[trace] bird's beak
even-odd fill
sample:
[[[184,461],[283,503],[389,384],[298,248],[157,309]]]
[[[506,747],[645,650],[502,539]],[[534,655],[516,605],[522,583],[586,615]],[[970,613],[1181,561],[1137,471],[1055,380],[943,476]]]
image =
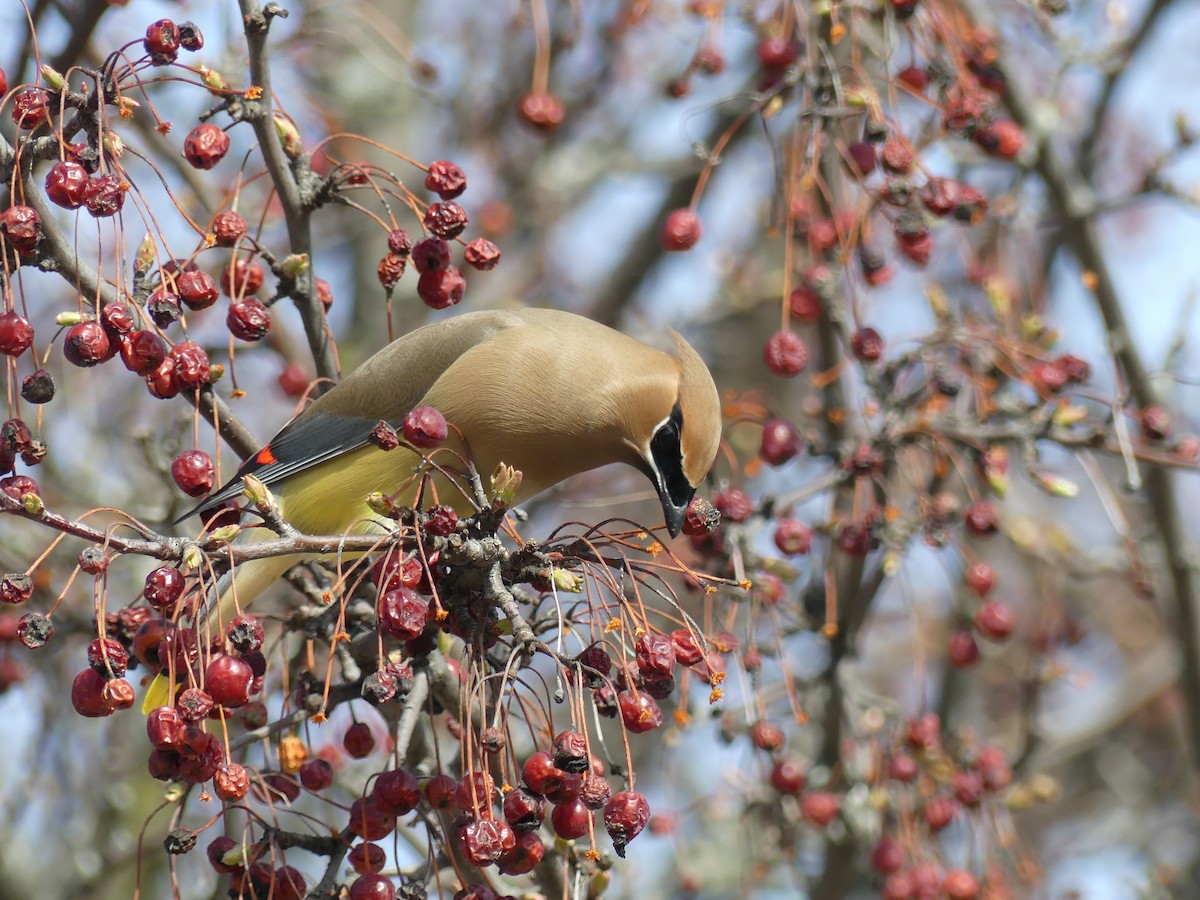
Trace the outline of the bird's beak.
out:
[[[671,537],[676,537],[681,531],[694,490],[688,494],[687,498],[681,505],[674,502],[666,492],[660,489],[659,495],[663,510],[667,528]]]

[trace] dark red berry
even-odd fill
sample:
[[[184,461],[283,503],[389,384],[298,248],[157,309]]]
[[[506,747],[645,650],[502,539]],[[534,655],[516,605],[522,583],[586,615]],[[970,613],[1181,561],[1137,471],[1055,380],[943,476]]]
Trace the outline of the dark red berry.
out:
[[[200,450],[191,450],[180,453],[172,463],[171,474],[178,487],[188,496],[198,497],[211,491],[214,484],[215,474],[213,462],[209,454]]]
[[[416,808],[421,798],[420,786],[415,776],[403,769],[395,769],[384,773],[376,780],[372,795],[379,803],[388,808],[397,815],[404,815]]]
[[[643,795],[636,792],[622,792],[613,796],[606,806],[604,812],[604,820],[606,828],[614,843],[614,848],[620,857],[624,858],[626,846],[644,829],[650,818],[650,807]]]
[[[875,363],[883,356],[884,344],[882,336],[875,329],[868,327],[862,327],[854,332],[851,339],[851,345],[855,356],[863,363]]]
[[[38,405],[46,403],[53,399],[55,392],[55,385],[51,374],[43,369],[38,369],[22,379],[21,393],[22,398],[31,404]]]
[[[122,361],[126,368],[138,375],[148,375],[161,365],[167,354],[167,347],[158,335],[149,331],[141,330],[119,336],[119,350]]]
[[[875,170],[877,163],[877,153],[875,145],[867,141],[859,141],[849,145],[847,151],[853,165],[854,171],[861,176],[869,175]]]
[[[448,242],[438,237],[423,239],[411,247],[411,256],[413,264],[419,273],[424,274],[449,268],[451,263],[451,249]]]
[[[34,330],[29,320],[14,311],[0,313],[0,354],[8,356],[18,356],[25,352],[32,344],[34,339]]]
[[[229,247],[235,246],[247,232],[248,226],[245,218],[235,211],[227,210],[218,214],[213,220],[211,226],[211,231],[214,236],[218,246]]]
[[[964,514],[964,523],[968,532],[976,537],[986,537],[995,533],[999,526],[999,520],[995,509],[990,503],[981,500],[973,503],[967,508]]]
[[[1170,414],[1161,406],[1149,406],[1140,412],[1138,416],[1140,427],[1143,434],[1148,440],[1161,441],[1166,439],[1171,435],[1172,425]]]
[[[834,793],[827,791],[808,791],[801,797],[801,812],[805,819],[819,827],[823,827],[829,824],[840,812],[840,798]]]
[[[646,691],[625,690],[618,693],[617,700],[622,720],[627,730],[633,733],[643,733],[659,727],[663,722],[664,716],[656,701]]]
[[[112,348],[106,332],[98,322],[89,321],[76,324],[68,329],[64,340],[63,351],[65,358],[74,365],[82,367],[92,367],[110,358]]]
[[[459,269],[452,266],[447,268],[423,273],[418,280],[417,292],[422,301],[432,309],[445,309],[455,305],[461,301],[465,292],[466,282]]]
[[[176,284],[180,300],[191,310],[198,311],[212,306],[218,298],[219,294],[216,282],[210,274],[197,270],[181,273],[176,280]]]
[[[352,848],[347,856],[347,860],[358,874],[376,873],[381,872],[386,863],[386,853],[382,847],[371,843],[359,843]]]
[[[777,71],[786,69],[794,64],[798,59],[800,48],[796,42],[786,37],[768,37],[761,39],[757,47],[757,55],[760,66],[764,69]]]
[[[390,253],[401,257],[407,257],[414,249],[413,242],[409,233],[405,228],[396,228],[389,232],[387,239],[387,245]],[[448,263],[449,257],[449,246],[447,243],[446,248]]]
[[[58,206],[69,209],[76,209],[83,205],[89,177],[84,165],[71,161],[64,161],[56,164],[49,170],[45,182],[47,197]]]
[[[112,217],[122,209],[125,196],[128,185],[115,174],[109,174],[89,179],[84,194],[84,204],[88,212],[94,217]]]
[[[263,286],[264,274],[262,267],[252,258],[238,258],[232,265],[224,267],[220,276],[220,282],[221,290],[228,296],[235,299],[256,293]]]
[[[230,305],[226,319],[226,325],[231,334],[238,339],[249,342],[259,341],[266,336],[270,329],[271,321],[271,312],[256,297],[248,297]]]
[[[31,131],[48,120],[50,111],[48,94],[44,90],[37,88],[27,88],[16,93],[12,99],[13,104],[11,112],[12,120],[23,130]]]
[[[806,553],[810,550],[813,533],[812,529],[804,523],[790,518],[778,520],[774,534],[774,542],[778,549],[786,555],[801,555]]]
[[[326,760],[319,757],[314,757],[304,761],[300,766],[297,773],[304,788],[313,792],[322,791],[333,784],[333,766]]]
[[[79,715],[87,717],[104,717],[112,714],[115,710],[107,701],[103,693],[108,680],[90,667],[81,671],[75,676],[71,689],[71,701],[75,710]]]
[[[797,428],[791,423],[781,419],[771,419],[764,423],[760,447],[760,457],[771,466],[783,465],[799,454],[803,447],[803,440]]]
[[[165,65],[175,61],[180,47],[180,39],[179,30],[174,22],[169,19],[160,19],[148,26],[143,44],[144,50],[150,56],[153,65]]]
[[[976,663],[980,655],[979,647],[973,635],[966,631],[957,631],[951,634],[948,642],[947,659],[950,664],[958,668],[966,668]]]
[[[425,629],[428,620],[429,604],[415,591],[406,587],[400,587],[386,592],[380,597],[377,606],[377,625],[386,633],[400,640],[412,640],[421,636]]]
[[[146,576],[143,595],[149,604],[154,608],[160,610],[165,610],[174,605],[182,595],[185,584],[185,578],[178,568],[165,565],[155,569]]]
[[[181,391],[198,389],[207,384],[210,373],[209,357],[200,345],[192,341],[184,341],[173,346],[167,355],[174,363],[171,375],[174,385]]]
[[[576,799],[555,805],[551,813],[551,824],[556,834],[564,840],[573,840],[588,834],[591,824],[591,810],[580,800]]]
[[[375,739],[368,725],[363,722],[356,722],[348,728],[343,738],[343,745],[347,753],[353,758],[360,759],[369,755],[375,748]]]
[[[977,609],[973,618],[974,625],[978,631],[986,637],[995,640],[1004,640],[1012,634],[1015,626],[1014,616],[1011,607],[999,601],[989,600],[981,604]]]
[[[430,164],[425,181],[425,187],[429,190],[436,192],[444,200],[454,199],[459,196],[465,191],[467,184],[467,179],[461,168],[457,165],[449,161],[439,160]]]
[[[201,31],[196,24],[190,21],[185,21],[177,26],[180,46],[185,50],[192,52],[200,50],[204,45],[204,39]]]
[[[723,520],[738,523],[746,521],[754,512],[754,503],[746,493],[736,488],[727,488],[714,496],[713,504],[720,513]]]
[[[350,900],[396,900],[396,887],[389,878],[376,873],[367,873],[361,875],[350,887],[348,895]]]
[[[23,205],[14,205],[0,213],[0,228],[18,252],[27,255],[31,255],[36,252],[36,246],[41,236],[41,224],[40,215],[31,207]]]

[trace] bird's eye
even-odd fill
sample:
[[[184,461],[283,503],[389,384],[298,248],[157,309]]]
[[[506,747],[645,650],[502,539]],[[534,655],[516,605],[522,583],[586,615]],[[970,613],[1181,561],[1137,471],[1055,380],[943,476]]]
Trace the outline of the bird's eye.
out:
[[[694,492],[694,488],[688,480],[683,468],[681,437],[683,422],[682,411],[677,403],[673,409],[669,418],[661,424],[652,437],[650,447],[654,463],[666,493],[672,502],[678,506],[686,505]]]

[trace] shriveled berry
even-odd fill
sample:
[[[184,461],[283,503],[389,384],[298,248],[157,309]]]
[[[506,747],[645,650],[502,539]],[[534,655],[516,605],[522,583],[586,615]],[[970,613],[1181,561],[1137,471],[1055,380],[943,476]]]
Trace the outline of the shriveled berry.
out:
[[[882,336],[875,329],[868,327],[861,327],[854,332],[851,339],[851,345],[855,356],[863,363],[875,363],[883,356],[884,344]]]
[[[786,377],[793,377],[803,371],[808,366],[808,351],[805,343],[800,336],[790,331],[778,331],[769,338],[764,348],[763,357],[768,369],[774,374]]]
[[[243,766],[237,763],[225,763],[219,767],[213,779],[214,791],[218,798],[226,802],[237,802],[245,797],[249,788],[249,775]]]
[[[68,209],[76,209],[83,205],[89,176],[83,164],[68,160],[57,163],[49,170],[45,182],[47,197],[58,206]]]
[[[382,286],[386,288],[392,288],[402,277],[407,267],[407,258],[389,252],[379,260],[376,270],[376,276]]]
[[[180,274],[176,280],[176,284],[179,298],[190,310],[197,311],[210,307],[216,302],[219,296],[216,281],[206,272],[195,270]]]
[[[713,503],[721,515],[722,519],[737,523],[745,522],[754,512],[754,503],[746,493],[736,488],[728,488],[714,495]]]
[[[464,258],[467,263],[477,270],[484,271],[490,271],[498,265],[501,257],[501,251],[492,241],[480,237],[474,239],[467,244],[464,251]]]
[[[167,346],[158,335],[150,331],[141,330],[120,336],[119,343],[120,356],[126,368],[138,375],[148,375],[162,364],[167,354]]]
[[[50,111],[49,100],[47,92],[39,88],[27,88],[16,93],[12,99],[11,117],[14,123],[23,130],[31,131],[48,120]]]
[[[405,586],[385,592],[379,599],[376,613],[378,626],[391,636],[401,640],[410,640],[420,637],[427,625],[429,609],[428,603],[413,590]]]
[[[227,210],[220,213],[213,219],[210,228],[218,246],[229,247],[235,246],[246,233],[248,228],[245,218],[235,211]]]
[[[411,256],[413,264],[420,274],[424,274],[449,268],[451,264],[451,248],[448,242],[438,237],[433,237],[421,240],[411,247]]]
[[[231,334],[238,339],[249,342],[259,341],[266,336],[270,329],[271,313],[256,297],[248,297],[230,305],[226,319],[226,325]]]
[[[388,249],[391,254],[403,257],[407,257],[414,249],[412,239],[408,231],[403,228],[396,228],[388,233],[387,242]],[[447,253],[450,247],[446,245]]]
[[[448,240],[458,237],[467,227],[469,220],[466,212],[460,204],[453,200],[447,200],[429,205],[422,220],[425,229],[437,237]]]
[[[372,798],[358,798],[351,805],[348,826],[349,832],[368,841],[381,840],[395,829],[395,816]]]
[[[90,643],[87,652],[87,658],[89,666],[105,678],[123,676],[127,670],[129,658],[128,652],[120,642],[112,638],[97,638]]]
[[[172,20],[164,18],[156,21],[147,27],[143,44],[144,50],[151,58],[152,65],[165,65],[175,61],[180,47],[180,39],[179,30]]]
[[[208,717],[213,711],[216,705],[211,695],[205,690],[194,687],[189,687],[182,691],[176,700],[176,707],[185,723],[196,723]]]
[[[185,50],[192,52],[200,50],[204,45],[204,40],[202,32],[196,24],[190,21],[185,21],[177,26],[180,46]]]
[[[666,218],[660,232],[660,245],[664,251],[677,252],[689,250],[697,244],[702,235],[702,227],[698,215],[689,207],[672,210]]]
[[[157,327],[164,330],[183,317],[183,308],[180,297],[173,292],[164,288],[160,288],[154,291],[147,300],[146,308],[151,319]]]
[[[633,733],[642,733],[659,727],[663,722],[664,716],[656,701],[644,691],[625,690],[619,693],[617,699],[622,720],[627,730]]]
[[[149,604],[155,609],[164,610],[174,605],[181,598],[185,584],[185,579],[181,571],[174,566],[164,565],[153,570],[146,576],[143,595]]]
[[[531,92],[524,95],[518,103],[517,112],[521,119],[539,131],[548,132],[555,130],[562,124],[565,116],[565,110],[560,100],[549,93]]]
[[[626,845],[641,833],[650,818],[650,807],[644,796],[636,792],[622,792],[613,796],[606,806],[604,812],[605,826],[614,843],[614,848],[619,856],[624,858]]]
[[[430,164],[425,181],[425,187],[429,190],[436,192],[444,200],[454,199],[459,196],[465,191],[467,184],[467,179],[462,169],[455,163],[443,160],[438,160]]]
[[[52,638],[55,630],[52,621],[48,616],[38,613],[25,613],[18,620],[16,634],[18,641],[26,648],[32,650],[41,648]]]
[[[635,643],[635,657],[640,673],[646,678],[652,679],[670,677],[674,672],[677,662],[673,644],[669,638],[661,634],[649,631],[639,637]],[[568,771],[582,771],[582,769],[571,769],[561,764],[556,756],[556,764]]]
[[[171,375],[172,381],[179,391],[196,390],[207,384],[210,373],[209,359],[203,348],[194,341],[185,341],[174,345],[168,353],[168,357],[174,364]]]
[[[202,123],[193,128],[184,141],[183,155],[194,168],[205,170],[211,169],[220,162],[228,152],[231,142],[229,136],[220,128],[210,123]]]
[[[93,217],[102,218],[114,216],[122,209],[128,184],[113,173],[89,179],[84,194],[84,206]]]

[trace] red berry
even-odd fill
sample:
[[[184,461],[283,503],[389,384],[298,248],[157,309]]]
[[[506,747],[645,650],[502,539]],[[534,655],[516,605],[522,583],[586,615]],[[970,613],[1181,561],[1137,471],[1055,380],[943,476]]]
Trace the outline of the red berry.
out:
[[[1021,127],[1011,120],[1001,118],[971,132],[971,139],[989,155],[1002,159],[1010,160],[1015,159],[1025,145],[1025,137]]]
[[[423,789],[426,801],[434,810],[447,810],[453,808],[457,791],[457,781],[449,775],[440,774],[432,777],[425,785]]]
[[[425,629],[428,620],[429,606],[413,589],[402,587],[385,592],[379,599],[377,607],[377,625],[388,634],[400,640],[412,640],[421,636]]]
[[[969,872],[959,869],[953,869],[946,873],[942,886],[942,892],[948,900],[976,900],[980,893],[980,886],[977,878]]]
[[[566,778],[566,773],[554,765],[553,758],[548,751],[538,751],[527,758],[522,768],[522,780],[531,793],[541,796],[556,793],[561,787]]]
[[[665,219],[660,234],[660,245],[664,251],[673,252],[689,250],[696,245],[702,235],[701,221],[693,209],[687,207],[673,210]]]
[[[565,111],[561,102],[551,94],[534,92],[530,92],[522,97],[518,104],[517,111],[522,120],[536,129],[545,132],[553,131],[560,126],[565,116]]]
[[[779,725],[768,720],[759,719],[753,726],[751,730],[751,740],[758,749],[773,753],[781,749],[784,745],[785,737],[783,730]]]
[[[973,622],[977,630],[986,637],[996,640],[1004,640],[1012,634],[1015,626],[1014,617],[1011,607],[999,601],[989,600],[981,604],[976,611],[973,618]]]
[[[439,160],[430,164],[425,181],[425,187],[429,190],[436,192],[445,201],[459,196],[465,191],[467,184],[467,179],[461,168],[457,165],[449,161]]]
[[[263,286],[264,274],[262,267],[252,258],[239,258],[230,266],[223,267],[220,277],[221,290],[228,296],[235,299],[256,293]]]
[[[236,763],[225,763],[219,767],[213,779],[214,791],[219,799],[228,802],[237,802],[246,796],[249,788],[249,777],[244,767]]]
[[[271,313],[256,297],[248,297],[229,306],[226,319],[226,326],[234,337],[247,342],[256,342],[265,337],[270,330]]]
[[[855,171],[861,176],[869,175],[875,170],[877,163],[877,155],[875,145],[867,141],[859,141],[849,145],[847,149]]]
[[[380,804],[389,809],[397,815],[404,815],[416,808],[421,798],[420,786],[415,776],[403,769],[395,769],[384,773],[376,780],[372,795]]]
[[[396,900],[396,888],[390,879],[377,873],[362,874],[349,888],[349,900]]]
[[[411,247],[411,256],[413,264],[419,273],[424,274],[449,268],[451,263],[451,249],[448,242],[437,237],[423,239]]]
[[[931,831],[941,831],[949,825],[958,813],[958,804],[953,798],[946,796],[935,796],[927,801],[922,811],[923,816]]]
[[[817,290],[808,285],[802,285],[793,290],[789,298],[789,308],[791,317],[799,322],[810,323],[818,321],[822,311],[822,303],[820,295]]]
[[[109,174],[90,179],[85,187],[84,204],[90,215],[99,218],[113,216],[122,209],[125,196],[128,185],[115,174]]]
[[[929,713],[911,720],[907,723],[906,734],[906,740],[910,746],[917,749],[928,750],[936,748],[940,740],[940,718],[935,714]]]
[[[906,860],[906,854],[900,843],[893,838],[886,835],[879,840],[872,853],[871,862],[873,869],[882,874],[889,874],[900,869]]]
[[[1143,434],[1147,440],[1156,441],[1161,441],[1170,436],[1172,426],[1170,414],[1163,408],[1159,406],[1149,406],[1138,414],[1139,423]]]
[[[352,848],[347,856],[347,860],[358,874],[377,873],[383,869],[386,863],[386,853],[383,848],[375,844],[363,842],[356,845]]]
[[[14,311],[0,313],[0,354],[8,356],[19,356],[32,345],[34,338],[34,330],[30,322],[24,317]]]
[[[446,309],[459,303],[463,299],[466,283],[461,271],[455,267],[450,267],[424,273],[419,277],[417,288],[418,295],[425,304],[433,309]]]
[[[193,128],[184,141],[183,153],[188,162],[195,168],[206,170],[213,168],[228,152],[231,142],[229,137],[221,128],[209,123],[203,123]]]
[[[807,775],[805,767],[798,760],[786,759],[776,760],[773,765],[769,780],[772,787],[781,794],[799,794],[807,786]]]
[[[403,428],[405,440],[418,449],[431,449],[437,447],[446,440],[448,430],[446,421],[441,412],[432,407],[425,406],[415,408],[404,417]]]
[[[769,37],[761,39],[757,47],[757,55],[760,66],[767,70],[785,70],[797,61],[799,53],[799,47],[796,42],[784,37]]]
[[[46,91],[38,88],[27,88],[16,93],[12,99],[13,104],[11,112],[12,119],[21,129],[31,131],[49,119],[49,99]]]
[[[286,364],[278,376],[277,383],[285,395],[293,398],[302,396],[308,388],[310,381],[308,374],[304,367],[298,363],[291,362]]]
[[[996,572],[987,562],[977,561],[968,566],[965,575],[966,586],[977,596],[982,598],[988,594],[994,586],[996,579]]]
[[[89,178],[86,169],[79,163],[71,161],[64,161],[56,164],[49,170],[45,182],[46,193],[49,199],[57,205],[69,209],[76,209],[83,205],[85,193]]]
[[[498,869],[505,875],[514,876],[530,873],[544,858],[545,848],[541,839],[535,831],[517,832],[515,845],[512,849],[503,852],[497,861]]]
[[[747,494],[736,488],[727,488],[714,496],[713,503],[721,515],[722,519],[737,523],[745,522],[754,512],[754,503]]]
[[[90,667],[81,671],[76,675],[71,688],[71,701],[75,710],[79,715],[87,717],[104,717],[114,713],[114,707],[110,706],[103,692],[108,680]]]
[[[74,365],[82,367],[92,367],[110,358],[112,346],[104,329],[98,322],[88,321],[71,326],[66,333],[63,348],[64,357]]]
[[[999,522],[995,509],[990,503],[981,500],[971,504],[964,513],[964,523],[968,532],[976,537],[986,537],[992,535],[998,530]]]
[[[764,424],[760,447],[760,456],[768,465],[777,466],[785,464],[799,454],[803,447],[803,439],[797,428],[791,423],[781,419],[770,419]]]
[[[448,536],[456,530],[458,523],[458,515],[452,507],[439,505],[430,509],[426,514],[424,523],[426,532],[430,535],[444,537]]]
[[[613,796],[605,808],[604,813],[605,826],[614,843],[614,848],[619,856],[624,858],[625,848],[644,828],[650,818],[650,807],[643,795],[636,792],[622,792]]]
[[[184,341],[173,346],[167,355],[174,363],[171,378],[178,390],[196,390],[207,384],[211,372],[207,354],[200,345],[192,341]]]
[[[624,690],[619,693],[617,699],[622,720],[627,730],[633,733],[642,733],[659,727],[663,722],[664,716],[656,701],[645,691]]]
[[[801,800],[801,812],[805,819],[819,827],[823,827],[829,824],[838,814],[840,810],[840,797],[828,791],[811,791],[804,794]]]
[[[764,361],[771,372],[784,377],[793,377],[803,371],[808,363],[808,353],[804,340],[794,333],[789,331],[778,331],[769,338],[764,348]]]
[[[158,335],[149,331],[141,330],[120,336],[119,345],[121,358],[126,368],[138,375],[148,375],[162,364],[167,354],[167,347]]]
[[[808,525],[797,520],[788,518],[779,520],[774,533],[774,541],[777,548],[786,555],[801,555],[807,553],[811,546],[813,531]]]
[[[250,665],[243,659],[226,655],[218,655],[213,658],[205,671],[205,688],[216,704],[228,708],[234,708],[245,705],[249,701],[254,675]]]
[[[191,53],[200,50],[204,45],[204,40],[203,35],[199,28],[192,21],[186,21],[178,25],[178,31],[180,46]]]
[[[246,233],[248,229],[247,221],[237,211],[227,210],[218,214],[212,221],[211,230],[218,246],[229,247],[235,246]]]
[[[564,840],[573,840],[584,836],[589,833],[591,822],[591,812],[583,802],[578,799],[558,804],[551,811],[551,824],[556,834]]]
[[[368,725],[364,722],[356,722],[348,728],[343,738],[343,745],[347,753],[352,757],[357,759],[366,758],[375,748],[375,739]]]
[[[977,662],[980,655],[979,647],[973,635],[966,631],[957,631],[951,634],[948,644],[947,658],[950,664],[958,668],[966,668]]]
[[[710,534],[719,526],[721,521],[721,514],[712,503],[701,497],[694,497],[689,503],[682,527],[682,532],[689,536]]]
[[[875,329],[868,327],[863,327],[853,333],[851,341],[852,349],[856,357],[863,363],[875,363],[883,356],[884,342],[881,336]]]
[[[171,467],[172,477],[179,488],[190,497],[198,497],[209,492],[214,485],[215,475],[212,458],[206,452],[199,450],[185,451],[175,458]]]
[[[208,273],[197,270],[182,273],[176,280],[178,294],[183,304],[193,311],[198,311],[212,306],[218,298],[219,294],[215,280]]]
[[[185,584],[185,578],[180,570],[172,566],[164,565],[153,570],[146,576],[143,595],[149,604],[155,609],[164,610],[174,605],[182,595]]]
[[[909,66],[897,73],[897,80],[904,84],[916,92],[923,92],[928,85],[929,81],[929,76],[925,69],[915,66]]]
[[[918,764],[913,757],[905,753],[897,753],[889,760],[888,775],[890,779],[906,783],[910,783],[915,780],[918,774]]]

